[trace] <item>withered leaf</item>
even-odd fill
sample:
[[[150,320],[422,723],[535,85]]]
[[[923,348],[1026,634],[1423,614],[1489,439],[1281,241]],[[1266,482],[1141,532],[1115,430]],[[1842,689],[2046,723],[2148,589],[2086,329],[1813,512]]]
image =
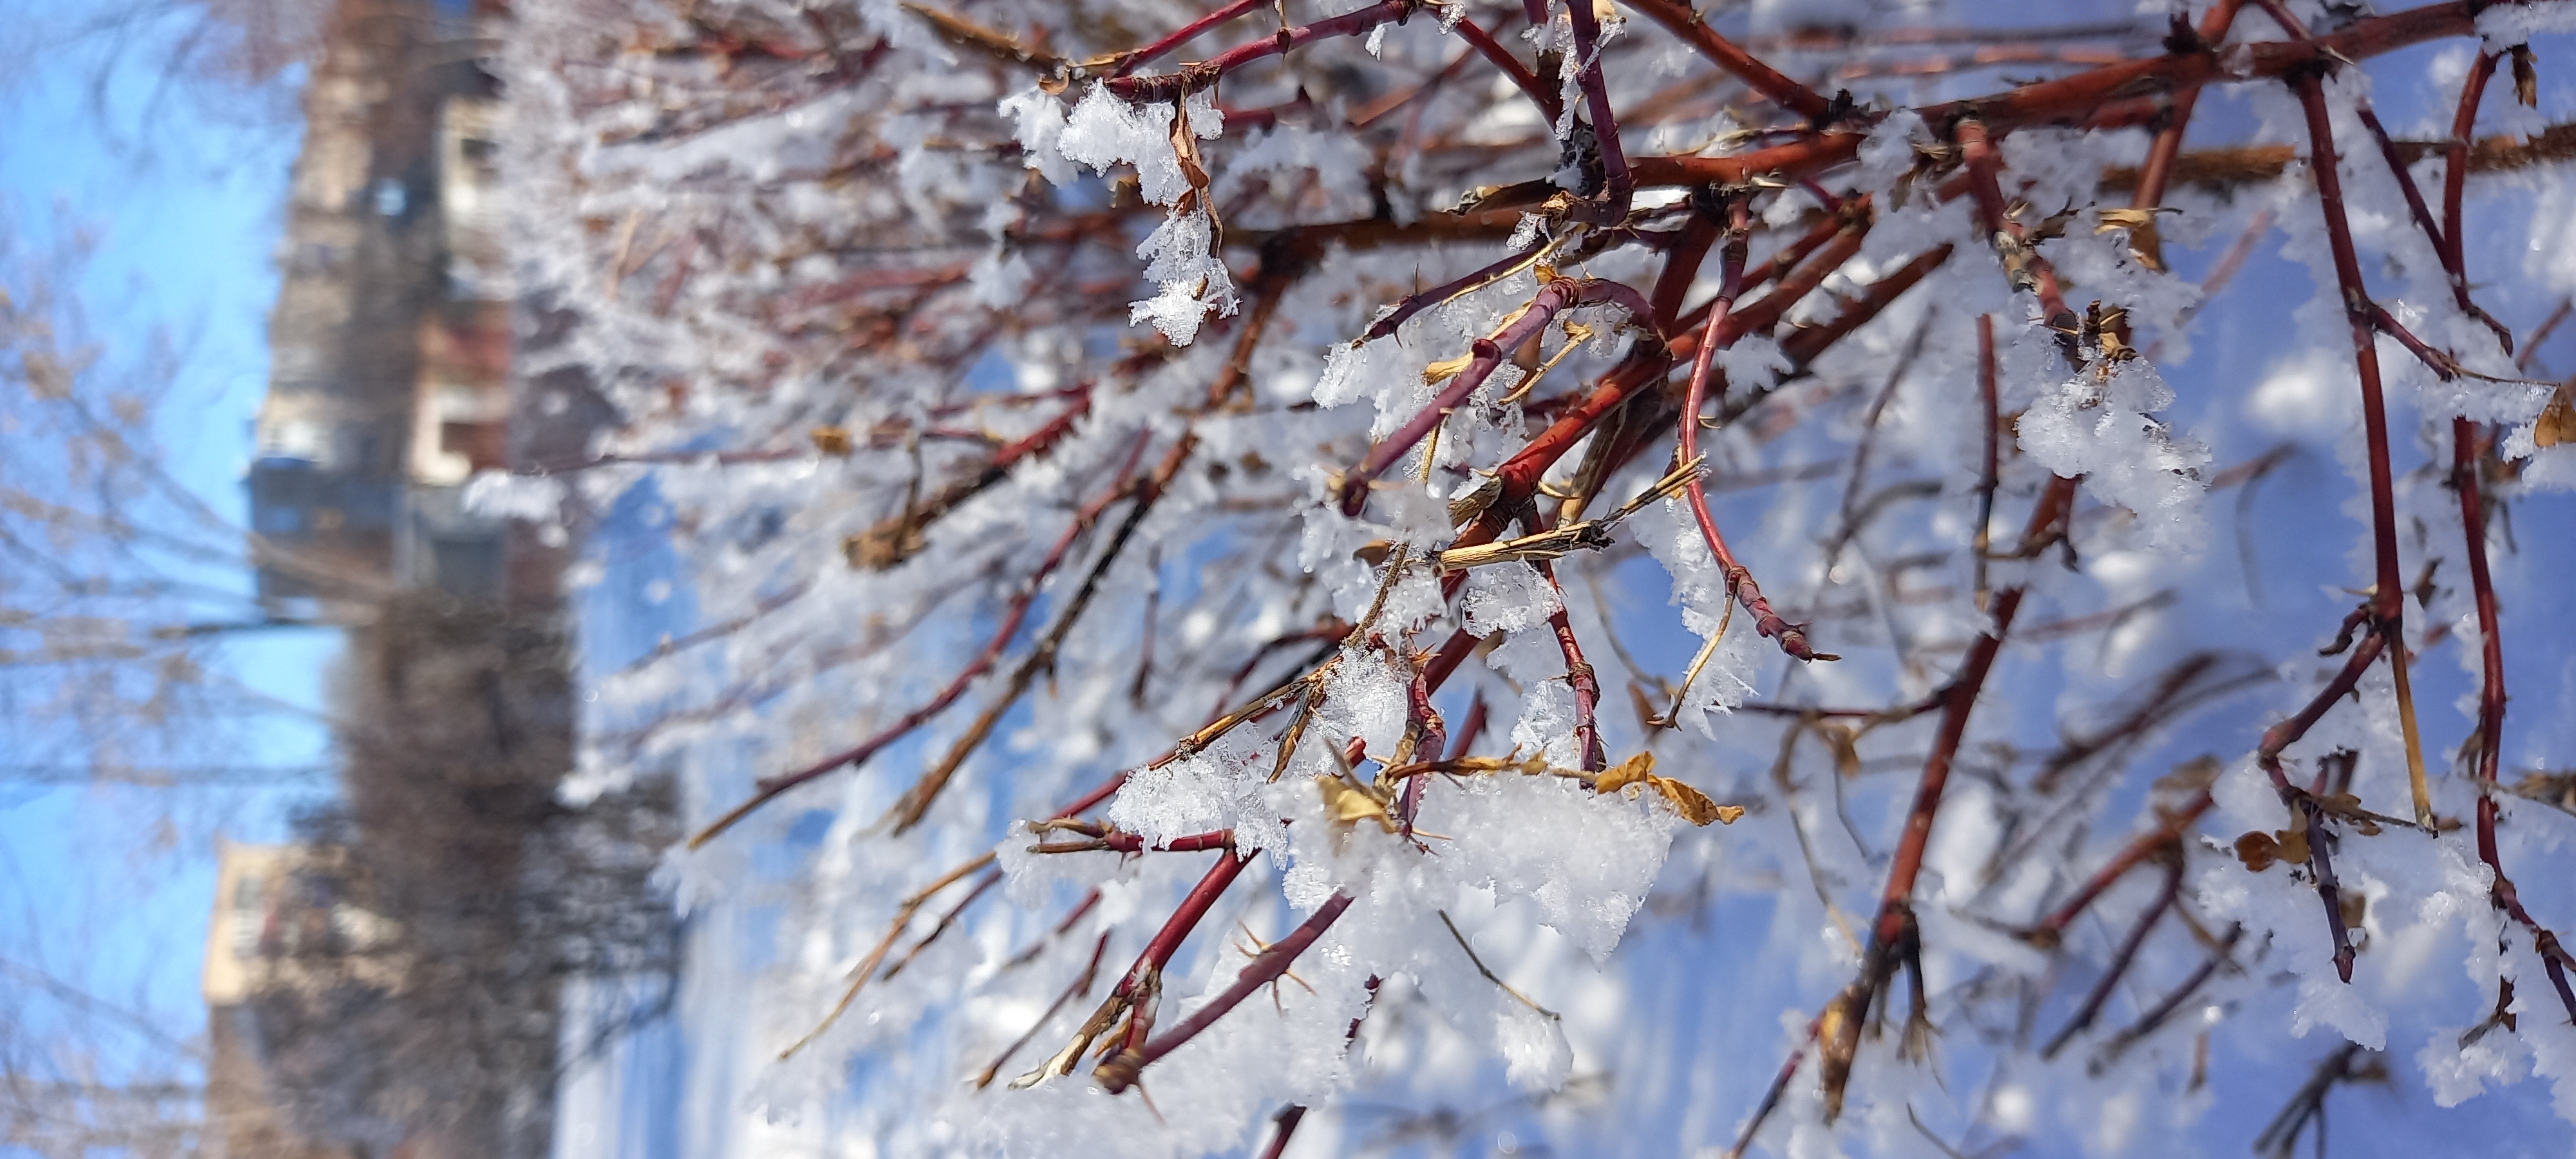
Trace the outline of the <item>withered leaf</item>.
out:
[[[2158,206],[2146,208],[2114,208],[2097,210],[2099,222],[2096,227],[2097,234],[2116,229],[2127,229],[2152,228],[2157,213],[2176,213],[2180,211],[2170,207]]]
[[[1652,752],[1639,752],[1616,766],[1597,775],[1595,779],[1596,793],[1606,794],[1618,791],[1631,785],[1656,780],[1651,776],[1655,763]]]
[[[1353,787],[1339,777],[1322,775],[1316,779],[1328,817],[1338,826],[1349,826],[1363,820],[1373,821],[1387,832],[1395,832],[1396,828],[1383,803],[1367,791]]]
[[[2310,861],[2311,855],[2309,835],[2304,825],[2296,825],[2292,829],[2277,831],[2277,856],[2282,860],[2298,863]]]
[[[1174,118],[1169,131],[1169,140],[1189,190],[1175,205],[1175,211],[1185,213],[1197,205],[1202,204],[1211,186],[1211,179],[1204,166],[1195,133],[1190,124],[1186,99],[1176,103]]]
[[[2157,213],[2180,212],[2167,207],[2153,207],[2145,209],[2105,209],[2098,212],[2097,234],[2119,229],[2128,230],[2132,254],[2144,265],[2158,272],[2165,272],[2167,268],[2161,253],[2161,241],[2155,217]]]
[[[2260,873],[2269,868],[2279,857],[2280,850],[2277,843],[2271,835],[2260,831],[2251,831],[2240,836],[2234,844],[2235,853],[2249,871]]]
[[[2576,442],[2576,378],[2558,386],[2551,400],[2536,421],[2534,434],[2536,446],[2543,448]]]
[[[819,453],[828,456],[846,456],[852,453],[853,443],[851,433],[845,426],[815,426],[810,433],[811,441]]]
[[[1433,362],[1427,365],[1423,372],[1423,380],[1426,385],[1438,385],[1446,382],[1464,371],[1472,361],[1472,355],[1462,355],[1455,358]]]
[[[1713,821],[1731,825],[1745,813],[1743,807],[1720,805],[1692,786],[1670,778],[1652,776],[1648,781],[1672,804],[1682,817],[1696,826],[1706,826]]]
[[[2360,833],[2366,836],[2380,835],[2381,829],[2375,816],[2363,808],[2357,796],[2348,793],[2319,796],[2316,801],[2324,811],[2350,821]]]
[[[2527,107],[2537,108],[2537,77],[2535,61],[2529,45],[2516,45],[2511,52],[2512,69],[2517,101]]]

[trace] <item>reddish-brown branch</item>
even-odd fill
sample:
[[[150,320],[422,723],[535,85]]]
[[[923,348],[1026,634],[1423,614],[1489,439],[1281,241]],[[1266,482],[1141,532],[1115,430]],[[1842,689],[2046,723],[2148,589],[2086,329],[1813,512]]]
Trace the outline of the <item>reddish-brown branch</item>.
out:
[[[1150,76],[1119,76],[1103,82],[1113,94],[1134,102],[1173,101],[1190,92],[1208,90],[1226,73],[1262,59],[1283,54],[1319,40],[1364,34],[1386,23],[1402,23],[1420,7],[1421,0],[1383,0],[1362,9],[1281,31],[1278,35],[1238,45],[1215,56],[1172,73]]]
[[[1636,185],[1620,139],[1617,119],[1602,73],[1600,54],[1600,29],[1597,15],[1589,3],[1569,3],[1567,7],[1578,60],[1577,84],[1584,94],[1603,174],[1606,206],[1602,207],[1601,219],[1614,224],[1626,220]]]
[[[2346,212],[2327,107],[2319,74],[2309,69],[2290,78],[2304,111],[2311,144],[2311,163],[2354,347],[2362,396],[2376,570],[2370,607],[2375,629],[2387,638],[2392,671],[2397,683],[2417,822],[2432,823],[2408,689],[2403,627],[2403,585],[2399,562],[2389,435],[2374,333],[2377,328]]]
[[[2179,848],[2181,835],[2213,805],[2213,796],[2204,788],[2179,810],[2163,817],[2157,829],[2134,839],[2101,868],[2062,905],[2044,918],[2033,930],[2036,939],[2052,945],[2094,900],[2139,864],[2164,851]]]
[[[1677,332],[1676,322],[1681,305],[1709,250],[1720,237],[1721,227],[1715,215],[1702,211],[1691,214],[1669,252],[1666,262],[1649,294],[1649,302],[1659,329],[1668,333]]]
[[[1752,1114],[1740,1130],[1735,1143],[1724,1152],[1725,1159],[1742,1159],[1760,1128],[1778,1105],[1810,1049],[1817,1044],[1822,1030],[1822,1019],[1811,1019],[1802,1041],[1787,1057]]]
[[[1157,467],[1136,487],[1133,505],[1069,598],[1046,633],[1012,671],[1001,695],[995,698],[960,737],[937,766],[924,773],[887,814],[897,835],[918,824],[961,766],[1041,673],[1051,673],[1060,647],[1151,510],[1197,446],[1196,434],[1184,433]]]
[[[1105,850],[1130,854],[1150,852],[1191,853],[1233,848],[1234,832],[1229,829],[1174,837],[1158,842],[1148,842],[1141,834],[1119,831],[1093,831],[1082,840],[1055,844],[1041,842],[1031,848],[1031,852],[1054,854]]]
[[[1114,77],[1125,77],[1141,66],[1159,58],[1209,30],[1262,6],[1265,0],[1234,0],[1227,4],[1142,47],[1120,55],[1110,75]]]
[[[2160,891],[2112,957],[2104,972],[2075,1015],[2042,1049],[2042,1058],[2052,1058],[2075,1036],[2093,1023],[2117,983],[2134,961],[2146,938],[2175,900],[2184,877],[2184,861],[2177,849],[2166,856],[2167,873]]]
[[[2442,262],[2457,308],[2488,327],[2508,354],[2513,348],[2512,332],[2473,302],[2461,257],[2461,247],[2451,242],[2434,218],[2433,213],[2398,148],[2366,99],[2357,103],[2358,117],[2375,142],[2383,159],[2400,187],[2414,221]],[[2458,371],[2457,365],[2445,353],[2436,362],[2411,335],[2403,336],[2413,350],[2447,380]],[[2395,328],[2395,322],[2380,310],[2386,328]]]
[[[1558,582],[1551,564],[1539,563],[1539,569],[1557,596],[1558,607],[1547,619],[1567,668],[1567,681],[1575,699],[1575,735],[1581,767],[1588,772],[1607,768],[1606,754],[1598,730],[1596,708],[1601,694],[1597,673],[1586,659],[1572,628],[1562,586]]]
[[[1999,488],[2000,421],[1997,354],[1992,314],[1981,314],[1978,319],[1979,389],[1982,426],[1982,451],[1977,510],[1972,546],[1974,557],[1974,594],[1979,611],[1984,611],[1988,600],[1987,570],[1995,496]]]
[[[880,569],[893,567],[922,549],[924,529],[958,505],[1002,481],[1020,461],[1050,451],[1089,413],[1090,397],[1086,389],[1064,411],[1030,434],[997,450],[975,475],[958,481],[845,541],[843,549],[854,566]]]
[[[1232,884],[1249,861],[1250,857],[1230,850],[1220,856],[1172,914],[1151,938],[1134,965],[1122,978],[1115,993],[1122,997],[1132,994],[1148,973],[1158,973],[1164,969],[1198,923]]]
[[[2464,281],[2463,208],[2470,139],[2486,85],[2496,70],[2501,55],[2481,52],[2468,74],[2453,125],[2451,143],[2447,152],[2444,180],[2444,213],[2441,237],[2445,266]]]
[[[1664,349],[1634,353],[1499,468],[1500,494],[1482,519],[1456,542],[1459,547],[1488,541],[1502,530],[1503,513],[1517,510],[1530,499],[1544,473],[1599,423],[1641,392],[1660,383],[1674,360],[1697,357],[1705,320],[1714,309],[1714,302],[1681,319],[1682,330],[1670,336]],[[1721,346],[1744,333],[1769,326],[1859,250],[1869,225],[1865,218],[1828,220],[1836,230],[1818,252],[1782,278],[1769,294],[1739,309],[1732,309],[1718,331],[1717,344]],[[1774,626],[1786,628],[1785,619]]]
[[[1261,1153],[1261,1159],[1280,1159],[1306,1112],[1306,1107],[1300,1104],[1290,1104],[1282,1108],[1274,1117],[1274,1130],[1272,1138]]]
[[[1792,362],[1792,373],[1811,364],[1823,351],[1879,315],[1900,296],[1949,259],[1953,248],[1946,244],[1927,251],[1870,284],[1858,297],[1849,300],[1832,321],[1795,330],[1781,342],[1782,354]]]
[[[2243,71],[2223,69],[2215,52],[2206,50],[2135,60],[1985,96],[1924,107],[1916,111],[1935,126],[1966,117],[1976,117],[1992,135],[2031,125],[2082,122],[2095,111],[2140,93],[2169,92],[2210,83],[2279,77],[2332,64],[2336,59],[2361,60],[2436,40],[2475,34],[2473,4],[2457,0],[2357,22],[2336,34],[2300,42],[2266,42],[2241,45]],[[1852,159],[1864,136],[1856,133],[1830,132],[1729,157],[1653,157],[1636,159],[1633,166],[1640,187],[1741,183],[1756,175],[1806,176]],[[2150,104],[2140,114],[2152,115]]]
[[[1831,1003],[1822,1021],[1831,1033],[1820,1038],[1825,1060],[1826,1116],[1829,1121],[1838,1115],[1849,1069],[1868,1010],[1908,949],[1914,925],[1911,901],[1945,788],[1974,707],[2025,594],[2019,586],[1997,594],[1990,629],[1977,636],[1959,670],[1941,694],[1941,718],[1894,857],[1857,980]],[[2032,514],[2023,538],[2026,550],[2050,537],[2073,493],[2074,481],[2053,476]]]
[[[1534,253],[1546,245],[1546,241],[1538,241],[1529,249],[1517,251],[1442,285],[1407,296],[1383,316],[1374,321],[1362,336],[1361,341],[1370,341],[1393,336],[1403,323],[1422,311],[1474,290],[1532,262]]]
[[[2162,203],[2175,160],[2196,109],[2200,85],[2184,86],[2175,92],[2143,166],[2131,204],[2132,208],[2151,210]],[[2214,44],[2225,38],[2243,0],[2220,0],[2205,16],[2196,33],[2203,46]],[[2160,252],[2148,252],[2161,266]]]
[[[1732,308],[1744,284],[1747,237],[1746,206],[1739,200],[1729,208],[1732,215],[1722,256],[1721,293],[1710,303],[1694,356],[1679,421],[1678,456],[1682,464],[1697,462],[1701,412],[1707,403],[1715,352],[1744,333]],[[1736,600],[1753,618],[1758,634],[1776,640],[1784,652],[1800,660],[1817,659],[1802,625],[1791,623],[1776,612],[1747,567],[1734,557],[1709,512],[1703,480],[1695,473],[1685,486],[1685,500],[1728,590],[1720,598]],[[1765,301],[1791,290],[1786,282]],[[1809,264],[1821,268],[1826,258]]]
[[[2066,303],[2053,265],[2030,245],[2027,229],[2011,217],[1999,186],[1999,161],[1984,121],[1972,118],[1960,121],[1953,129],[1964,154],[1969,186],[2002,265],[2017,289],[2027,289],[2037,296],[2045,322],[2058,331],[2061,350],[2070,364],[2081,365],[2074,334],[2078,320]]]
[[[1456,30],[1474,50],[1496,66],[1525,94],[1537,105],[1546,123],[1552,125],[1560,121],[1563,111],[1559,94],[1543,84],[1529,68],[1473,20],[1462,18],[1457,23]]]
[[[1364,462],[1346,475],[1340,486],[1344,514],[1356,516],[1365,504],[1369,484],[1402,457],[1491,376],[1524,341],[1543,332],[1559,312],[1585,304],[1608,303],[1627,309],[1635,321],[1651,328],[1654,315],[1645,300],[1625,284],[1593,279],[1560,278],[1542,287],[1524,311],[1490,337],[1474,340],[1468,365],[1453,377],[1430,403],[1373,448]],[[1651,337],[1646,347],[1661,348]]]
[[[1088,991],[1094,982],[1110,936],[1104,931],[1097,940],[1085,969],[1026,1030],[977,1075],[975,1086],[980,1090],[989,1086],[1009,1060],[1028,1044],[1070,1001]]]
[[[1337,893],[1296,929],[1265,948],[1226,990],[1176,1025],[1149,1040],[1140,1050],[1119,1050],[1095,1069],[1095,1076],[1110,1094],[1120,1094],[1135,1082],[1138,1072],[1195,1037],[1259,989],[1278,980],[1300,955],[1337,921],[1353,902],[1347,893]]]
[[[1717,33],[1704,22],[1700,14],[1678,0],[1631,0],[1631,6],[1648,16],[1723,69],[1744,81],[1747,86],[1822,128],[1835,114],[1835,104],[1765,63]]]
[[[2325,911],[2338,975],[2349,983],[2356,951],[2351,947],[2329,849],[2331,835],[2326,829],[2323,814],[2312,796],[2292,786],[2280,762],[2279,752],[2305,735],[2330,708],[2352,691],[2359,678],[2387,644],[2386,636],[2373,632],[2352,649],[2343,668],[2298,714],[2271,727],[2262,736],[2256,757],[2286,807],[2301,811],[2307,826],[2310,868]]]
[[[752,796],[698,832],[689,840],[689,848],[698,849],[771,800],[806,783],[843,767],[856,767],[945,711],[976,681],[990,671],[1019,630],[1045,581],[1061,564],[1081,535],[1095,524],[1108,505],[1129,493],[1133,470],[1148,440],[1140,433],[1110,488],[1080,509],[1016,595],[986,645],[964,669],[926,703],[853,747],[832,754],[794,771],[759,780]]]
[[[2497,602],[2485,549],[2485,523],[2479,478],[2478,425],[2465,418],[2453,419],[2454,455],[2452,482],[2460,497],[2467,551],[2481,638],[2481,677],[2475,776],[2481,789],[2476,812],[2476,837],[2479,856],[2493,873],[2492,902],[2530,932],[2545,969],[2572,1022],[2576,1020],[2576,987],[2572,987],[2567,972],[2569,957],[2554,933],[2538,924],[2520,901],[2518,889],[2503,870],[2495,831],[2498,811],[2495,795],[2500,766],[2501,734],[2507,706]]]
[[[2219,968],[2231,960],[2233,950],[2243,936],[2243,926],[2234,925],[2194,972],[2179,986],[2145,1014],[2134,1024],[2115,1035],[2103,1046],[2094,1066],[2097,1074],[2104,1060],[2115,1058],[2129,1046],[2151,1033],[2172,1017],[2192,995],[2196,993]]]

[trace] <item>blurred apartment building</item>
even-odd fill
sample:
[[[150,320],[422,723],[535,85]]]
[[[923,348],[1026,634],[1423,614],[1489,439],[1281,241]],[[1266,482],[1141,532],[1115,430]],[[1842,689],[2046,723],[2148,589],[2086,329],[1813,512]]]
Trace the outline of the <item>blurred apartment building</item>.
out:
[[[207,1154],[275,1159],[354,1159],[361,1151],[346,1140],[324,1141],[295,1112],[296,1093],[283,1090],[268,1061],[274,1051],[258,1016],[265,998],[334,988],[352,980],[387,988],[400,986],[403,969],[390,952],[394,931],[390,923],[345,895],[345,855],[333,849],[226,844],[220,847],[215,911],[210,925],[200,986],[209,1009],[209,1059],[204,1104]],[[396,1148],[407,1159],[421,1159],[422,1147]]]
[[[547,608],[562,555],[527,531],[467,513],[461,495],[472,474],[513,462],[512,299],[502,248],[494,138],[503,112],[498,85],[477,61],[504,27],[499,0],[336,0],[303,95],[307,134],[292,175],[270,333],[272,368],[247,479],[259,597],[275,616],[349,624],[355,681],[400,683],[425,666],[460,662],[415,635],[396,652],[370,626],[392,606],[438,592],[447,606]],[[424,934],[403,904],[379,895],[455,889],[429,872],[384,882],[379,835],[361,824],[336,844],[225,847],[202,984],[210,1019],[205,1151],[213,1155],[292,1159],[440,1159],[529,1153],[473,1107],[386,1106],[387,1091],[414,1090],[428,1068],[385,1047],[406,1039],[381,1028],[426,977],[412,948]],[[352,756],[343,774],[345,798],[388,776],[418,777],[388,761]],[[368,737],[340,736],[344,752],[368,752]],[[517,447],[560,444],[520,432]]]
[[[261,598],[282,614],[321,619],[391,590],[432,588],[472,600],[510,597],[507,529],[463,510],[462,485],[476,472],[509,465],[512,306],[501,246],[494,136],[501,110],[497,85],[476,60],[500,13],[492,0],[341,0],[334,10],[304,98],[308,134],[293,173],[287,227],[277,255],[283,280],[271,320],[272,378],[256,423],[255,457],[248,476]]]

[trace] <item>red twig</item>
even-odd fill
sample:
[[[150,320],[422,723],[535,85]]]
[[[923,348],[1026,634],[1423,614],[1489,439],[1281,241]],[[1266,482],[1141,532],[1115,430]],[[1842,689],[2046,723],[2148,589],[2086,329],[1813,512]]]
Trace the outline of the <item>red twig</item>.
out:
[[[2042,1049],[2042,1058],[2052,1058],[2076,1035],[2092,1024],[2119,980],[2131,965],[2149,933],[2175,900],[2184,877],[2184,861],[2177,850],[2167,856],[2167,873],[2160,891],[2115,953],[2103,974],[2076,1014]]]
[[[1367,341],[1393,336],[1403,323],[1422,311],[1474,290],[1504,276],[1516,267],[1530,264],[1533,254],[1548,243],[1543,240],[1533,243],[1532,248],[1515,252],[1440,286],[1417,292],[1403,299],[1390,311],[1372,323],[1360,340]]]
[[[1111,73],[1111,77],[1125,77],[1136,69],[1176,49],[1190,40],[1263,5],[1264,0],[1234,0],[1229,3],[1144,46],[1121,55]]]
[[[1244,43],[1199,63],[1188,65],[1173,73],[1150,76],[1119,76],[1104,82],[1111,92],[1128,101],[1153,102],[1177,100],[1188,92],[1206,90],[1228,72],[1258,60],[1285,53],[1322,39],[1364,34],[1383,24],[1403,22],[1419,8],[1421,0],[1381,0],[1364,8],[1279,32],[1275,37]]]
[[[2313,68],[2291,76],[2291,85],[2301,101],[2311,142],[2311,163],[2354,347],[2362,395],[2376,572],[2370,607],[2375,629],[2387,638],[2392,669],[2397,685],[2418,823],[2432,823],[2408,690],[2403,625],[2404,592],[2400,569],[2386,411],[2374,336],[2377,327],[2348,220],[2320,75]],[[2348,980],[2349,962],[2342,962]]]
[[[978,1074],[975,1085],[979,1090],[988,1087],[1011,1058],[1027,1045],[1071,1000],[1088,991],[1094,982],[1110,936],[1104,931],[1096,942],[1088,963],[1076,980],[1065,988],[1041,1016],[1008,1047]]]
[[[2539,925],[2522,904],[2516,886],[2502,868],[2495,829],[2498,811],[2496,798],[2506,699],[2497,602],[2485,550],[2486,529],[2479,483],[2477,425],[2464,417],[2453,419],[2454,454],[2453,484],[2459,494],[2482,647],[2478,747],[2475,774],[2481,789],[2475,821],[2479,857],[2493,872],[2492,898],[2495,905],[2529,930],[2545,969],[2572,1022],[2576,1022],[2576,990],[2568,978],[2569,955],[2553,932]]]
[[[1972,544],[1974,559],[1974,593],[1979,610],[1984,610],[1988,600],[1987,570],[1994,503],[1999,486],[2000,421],[1997,354],[1992,314],[1980,314],[1978,320],[1979,390],[1983,438],[1977,514]]]
[[[2480,52],[2466,79],[2452,130],[2452,140],[2447,152],[2444,179],[2444,214],[2441,238],[2445,263],[2464,283],[2463,208],[2470,141],[2485,88],[2496,69],[2502,55]]]
[[[2213,796],[2205,789],[2198,793],[2181,809],[2165,817],[2155,831],[2140,835],[2102,866],[2074,895],[2044,918],[2033,930],[2043,940],[2053,942],[2090,904],[2134,867],[2162,851],[2177,847],[2182,834],[2213,805]]]
[[[1607,202],[1602,217],[1611,223],[1625,220],[1636,186],[1620,138],[1616,115],[1603,78],[1598,17],[1589,3],[1569,3],[1567,7],[1580,66],[1576,80],[1584,93],[1604,177]]]
[[[1711,29],[1697,12],[1676,0],[1631,0],[1632,5],[1722,68],[1745,82],[1747,86],[1821,127],[1833,117],[1837,105],[1766,64]]]
[[[1109,505],[1129,493],[1134,469],[1148,438],[1140,433],[1109,489],[1079,510],[1007,608],[999,625],[978,655],[929,701],[858,744],[793,771],[759,780],[753,795],[690,838],[689,848],[698,849],[776,797],[840,768],[860,766],[878,752],[906,736],[953,705],[975,681],[990,672],[1024,622],[1047,577],[1060,566],[1082,533],[1092,528]]]
[[[1678,455],[1684,464],[1697,461],[1701,412],[1707,403],[1715,352],[1723,345],[1729,345],[1744,331],[1730,328],[1735,298],[1743,289],[1748,224],[1745,205],[1739,200],[1730,207],[1731,218],[1721,256],[1722,288],[1710,307],[1695,351],[1679,423]],[[1754,619],[1758,634],[1776,640],[1784,652],[1800,660],[1818,659],[1807,638],[1804,625],[1790,623],[1774,610],[1747,567],[1734,557],[1709,512],[1703,480],[1696,473],[1685,487],[1687,505],[1726,583],[1725,597],[1737,601]]]
[[[1859,978],[1832,1001],[1820,1019],[1827,1121],[1838,1115],[1849,1070],[1869,1008],[1893,975],[1900,955],[1910,955],[1914,924],[1911,901],[1947,781],[1975,705],[2023,599],[2024,589],[2016,587],[1998,593],[1992,612],[1992,626],[1975,639],[1960,669],[1941,694],[1941,717],[1907,821],[1894,854],[1877,916],[1873,923]],[[2073,480],[2052,476],[2024,531],[2024,549],[2033,550],[2051,535],[2073,494]]]
[[[2322,811],[2310,796],[2292,786],[2281,765],[2279,752],[2306,734],[2323,714],[2352,690],[2361,675],[2386,645],[2386,636],[2375,633],[2364,638],[2352,650],[2341,670],[2298,714],[2271,727],[2263,734],[2256,756],[2286,807],[2302,811],[2307,825],[2311,871],[2325,911],[2339,976],[2348,984],[2356,952],[2351,947],[2329,849],[2331,834],[2326,831]]]
[[[1349,894],[1337,893],[1296,929],[1264,949],[1224,992],[1137,1050],[1120,1050],[1099,1066],[1094,1073],[1108,1093],[1119,1094],[1135,1083],[1137,1073],[1196,1036],[1262,987],[1276,981],[1352,904]]]
[[[1666,332],[1675,332],[1680,307],[1709,250],[1719,238],[1722,229],[1716,216],[1704,210],[1690,214],[1679,237],[1675,239],[1666,261],[1649,295],[1649,300],[1658,328]]]
[[[1559,94],[1541,82],[1530,69],[1472,19],[1461,18],[1455,29],[1477,52],[1504,72],[1507,77],[1538,106],[1545,121],[1552,126],[1560,120],[1563,112]]]
[[[1599,734],[1596,713],[1600,690],[1597,674],[1587,661],[1572,628],[1563,589],[1550,565],[1541,562],[1539,569],[1555,592],[1559,606],[1549,617],[1548,622],[1567,667],[1567,682],[1575,697],[1575,735],[1581,767],[1588,772],[1607,768],[1606,754]]]
[[[1340,486],[1344,513],[1355,517],[1366,503],[1368,484],[1389,468],[1444,419],[1447,412],[1462,404],[1523,342],[1545,330],[1559,312],[1584,304],[1614,303],[1628,310],[1634,320],[1651,327],[1653,313],[1643,298],[1624,284],[1590,279],[1560,278],[1542,288],[1523,312],[1489,338],[1479,338],[1472,343],[1470,363],[1449,381],[1430,403],[1372,449],[1365,461],[1346,476]]]
[[[1298,1104],[1291,1104],[1282,1108],[1274,1118],[1274,1134],[1261,1153],[1261,1159],[1280,1159],[1307,1110],[1305,1106]]]

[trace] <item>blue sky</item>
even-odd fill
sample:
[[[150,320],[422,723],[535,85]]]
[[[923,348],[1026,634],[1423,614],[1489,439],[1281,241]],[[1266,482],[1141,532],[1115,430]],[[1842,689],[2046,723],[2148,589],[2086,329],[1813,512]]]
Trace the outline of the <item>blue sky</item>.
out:
[[[246,502],[240,480],[267,374],[266,323],[277,285],[270,255],[282,225],[285,188],[302,129],[291,117],[293,76],[256,92],[205,81],[163,83],[167,49],[188,13],[128,26],[118,37],[60,38],[59,31],[118,6],[94,1],[34,6],[0,0],[16,39],[0,48],[0,222],[21,252],[42,250],[73,230],[93,241],[85,266],[65,294],[78,299],[109,367],[137,362],[158,338],[171,344],[177,372],[157,421],[171,472],[230,520],[241,521]],[[212,896],[215,837],[269,841],[282,837],[295,790],[224,788],[180,791],[0,785],[0,959],[45,971],[145,1017],[182,1040],[204,1029],[196,979]],[[321,673],[338,646],[328,632],[257,633],[228,644],[218,674],[295,705],[321,706]],[[247,720],[191,757],[225,765],[309,765],[321,759],[326,739],[317,724],[289,713]],[[97,1046],[112,1061],[149,1037],[116,1030]],[[195,579],[246,591],[248,576],[221,570]],[[38,1002],[47,1017],[71,1018],[63,1004]]]

